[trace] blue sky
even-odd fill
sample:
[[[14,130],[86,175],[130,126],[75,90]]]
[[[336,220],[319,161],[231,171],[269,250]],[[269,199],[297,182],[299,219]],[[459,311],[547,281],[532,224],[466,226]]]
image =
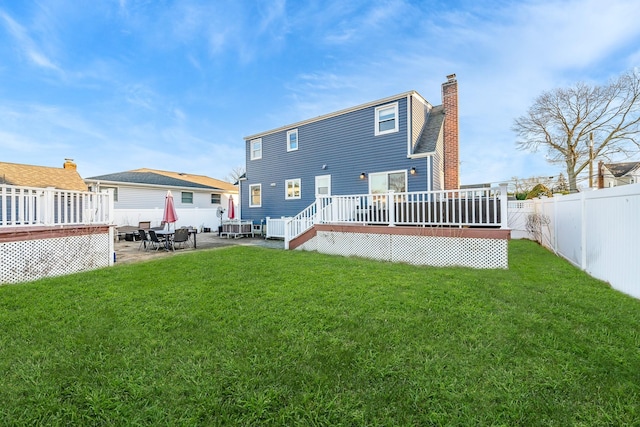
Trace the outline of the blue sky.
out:
[[[600,84],[640,64],[640,9],[636,0],[528,1],[490,0],[486,1],[330,0],[293,1],[191,0],[46,0],[36,1],[0,0],[0,161],[61,167],[65,158],[74,158],[81,176],[86,177],[144,167],[224,177],[235,167],[244,165],[244,136],[414,89],[435,105],[441,104],[441,84],[448,74],[456,73],[459,82],[461,183],[468,184],[558,174],[563,168],[546,163],[543,153],[529,154],[516,150],[512,121],[524,113],[541,92],[581,81]]]

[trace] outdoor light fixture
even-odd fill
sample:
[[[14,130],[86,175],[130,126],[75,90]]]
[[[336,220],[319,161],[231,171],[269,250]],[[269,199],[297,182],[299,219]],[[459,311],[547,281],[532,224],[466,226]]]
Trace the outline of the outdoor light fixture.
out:
[[[366,173],[364,172],[363,171],[360,175],[360,179],[362,180],[366,179]]]
[[[412,175],[415,175],[417,172],[415,167],[412,167],[410,171],[411,176]]]
[[[327,164],[323,164],[321,168],[322,170],[326,170],[327,168]]]

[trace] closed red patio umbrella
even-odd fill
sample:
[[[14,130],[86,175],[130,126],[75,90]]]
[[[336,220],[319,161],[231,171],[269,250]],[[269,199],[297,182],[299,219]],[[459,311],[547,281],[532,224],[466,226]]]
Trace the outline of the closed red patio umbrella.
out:
[[[229,197],[228,206],[228,218],[230,219],[234,219],[235,217],[235,210],[232,196]]]
[[[177,213],[175,208],[172,194],[169,189],[165,198],[165,204],[163,218],[163,222],[168,224],[175,223],[178,219]],[[169,231],[169,224],[166,229]],[[175,230],[175,225],[174,228]]]

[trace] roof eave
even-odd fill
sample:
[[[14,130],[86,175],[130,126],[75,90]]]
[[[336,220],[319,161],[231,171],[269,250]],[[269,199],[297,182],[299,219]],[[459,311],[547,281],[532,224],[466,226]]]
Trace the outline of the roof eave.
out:
[[[93,183],[98,183],[102,185],[114,185],[136,187],[154,188],[163,189],[171,188],[171,189],[194,190],[199,190],[204,192],[208,192],[233,193],[237,193],[237,190],[229,190],[213,187],[201,186],[197,187],[179,186],[159,184],[153,184],[141,183],[125,181],[117,181],[97,179],[85,178],[84,182]]]

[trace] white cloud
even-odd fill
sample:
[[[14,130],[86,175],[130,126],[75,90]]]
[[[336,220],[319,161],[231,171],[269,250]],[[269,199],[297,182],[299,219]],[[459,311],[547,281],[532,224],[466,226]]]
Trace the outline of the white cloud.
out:
[[[158,103],[156,100],[157,96],[148,86],[139,83],[127,84],[123,89],[126,101],[131,105],[153,111]]]
[[[7,29],[17,44],[19,49],[30,62],[39,67],[60,72],[62,71],[41,49],[29,34],[27,30],[4,11],[0,10],[0,17],[4,22]]]

